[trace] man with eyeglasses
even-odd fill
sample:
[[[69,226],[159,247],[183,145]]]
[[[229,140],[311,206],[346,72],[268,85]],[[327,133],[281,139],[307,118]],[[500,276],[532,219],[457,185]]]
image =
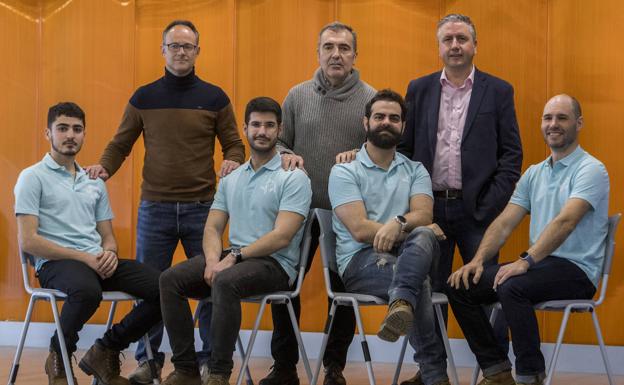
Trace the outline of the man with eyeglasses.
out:
[[[117,132],[102,154],[99,164],[87,168],[90,176],[106,180],[116,172],[129,154],[136,140],[143,134],[145,149],[141,198],[138,214],[137,235],[137,260],[163,271],[171,266],[173,254],[180,240],[188,258],[201,254],[204,225],[215,193],[216,179],[213,157],[215,138],[219,139],[223,153],[220,174],[228,173],[244,161],[244,147],[237,129],[233,108],[227,95],[218,87],[203,81],[195,75],[194,64],[200,52],[199,33],[191,21],[175,20],[163,30],[162,54],[165,60],[165,73],[163,77],[138,89],[130,99]],[[211,309],[210,304],[203,304],[200,310],[199,321],[203,346],[198,358],[206,376],[207,362],[210,355],[210,346],[208,334]],[[128,378],[135,384],[152,383],[146,359],[145,348],[141,342],[135,355],[140,367]],[[160,346],[163,328],[161,324],[149,333],[153,351]],[[164,354],[159,352],[155,356],[159,375],[164,361]]]

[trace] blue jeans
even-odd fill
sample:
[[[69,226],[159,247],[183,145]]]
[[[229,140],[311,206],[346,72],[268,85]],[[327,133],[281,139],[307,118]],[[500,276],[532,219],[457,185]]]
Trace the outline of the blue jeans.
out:
[[[448,199],[436,197],[434,201],[434,223],[438,224],[446,236],[446,240],[440,241],[440,259],[437,274],[432,280],[433,291],[444,292],[446,287],[446,282],[452,271],[453,260],[456,246],[459,250],[463,264],[470,262],[474,256],[489,224],[476,221],[472,215],[466,211],[462,199]],[[508,326],[504,318],[499,315],[495,323],[494,331],[500,346],[506,353],[509,349]],[[448,320],[448,306],[443,306],[443,313],[446,324]],[[493,260],[488,261],[488,265],[495,265],[498,260],[498,254]]]
[[[202,242],[205,223],[212,202],[158,202],[142,200],[138,212],[137,237],[137,260],[156,268],[162,272],[171,266],[174,252],[180,240],[188,259],[196,255],[203,254]],[[210,323],[212,308],[211,303],[203,303],[200,308],[199,319],[199,326],[200,336],[203,342],[202,349],[197,355],[199,363],[207,362],[210,356],[211,347],[209,337]],[[157,352],[162,341],[163,333],[163,326],[162,322],[152,328],[149,333],[152,351]],[[136,360],[140,362],[147,360],[144,343],[140,339],[135,355]],[[155,360],[162,365],[165,357],[163,352],[154,353]]]
[[[347,291],[356,293],[374,295],[392,302],[399,299],[409,302],[414,310],[414,321],[409,340],[415,351],[414,359],[419,365],[424,383],[431,384],[449,379],[446,372],[446,357],[443,344],[436,331],[436,322],[431,299],[431,288],[428,275],[435,271],[440,251],[438,242],[432,230],[425,227],[420,227],[413,230],[398,250],[398,257],[389,253],[377,253],[371,248],[363,249],[354,255],[343,274],[343,280]]]
[[[549,256],[538,263],[524,274],[512,277],[499,286],[496,292],[492,289],[495,276],[501,265],[491,266],[485,269],[479,282],[468,289],[456,289],[448,288],[448,295],[451,306],[468,343],[485,375],[491,375],[511,368],[506,352],[501,349],[481,305],[500,301],[503,313],[510,327],[513,340],[512,344],[516,358],[516,375],[519,382],[532,383],[545,377],[545,362],[541,352],[538,324],[533,305],[545,301],[567,299],[591,299],[596,289],[583,271],[576,265],[567,259]]]

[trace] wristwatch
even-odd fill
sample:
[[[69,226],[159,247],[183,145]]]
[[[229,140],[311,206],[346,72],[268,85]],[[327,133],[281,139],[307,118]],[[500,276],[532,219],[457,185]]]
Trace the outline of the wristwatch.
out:
[[[536,262],[532,256],[525,251],[526,252],[521,253],[520,258],[521,259],[527,262],[529,265],[528,269],[531,269],[536,263]]]
[[[242,256],[241,249],[239,248],[232,248],[230,251],[231,254],[236,258],[235,262],[236,264],[241,262],[242,260]]]
[[[407,225],[407,221],[405,217],[401,215],[398,215],[393,218],[397,223],[399,223],[401,226],[401,231],[404,232]]]

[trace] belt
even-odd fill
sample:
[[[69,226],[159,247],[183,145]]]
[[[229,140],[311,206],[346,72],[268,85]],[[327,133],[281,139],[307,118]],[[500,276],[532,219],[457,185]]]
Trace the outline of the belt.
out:
[[[435,198],[440,198],[449,200],[454,199],[462,199],[462,190],[454,189],[446,189],[448,190],[434,191],[433,190],[433,194]]]

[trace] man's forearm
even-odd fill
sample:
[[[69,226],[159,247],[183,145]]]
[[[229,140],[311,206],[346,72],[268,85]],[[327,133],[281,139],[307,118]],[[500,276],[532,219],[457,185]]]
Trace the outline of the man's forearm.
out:
[[[575,228],[577,223],[572,220],[567,220],[556,216],[546,227],[539,237],[535,244],[530,247],[526,252],[532,257],[535,262],[539,262],[553,252],[565,241]]]
[[[20,240],[20,244],[22,251],[32,255],[50,260],[54,260],[71,259],[83,262],[90,258],[95,258],[95,255],[69,248],[61,246],[37,234],[32,236],[31,236],[26,240]]]
[[[507,229],[501,222],[500,218],[497,218],[487,229],[476,253],[474,259],[475,262],[483,263],[495,257],[501,247],[502,248],[513,229]]]
[[[214,230],[210,229],[206,229],[204,233],[203,244],[202,242],[204,255],[206,260],[219,261],[223,249],[221,235]]]
[[[274,229],[261,237],[251,244],[242,248],[241,251],[243,258],[250,258],[268,256],[288,246],[295,234],[291,235],[277,229]]]

